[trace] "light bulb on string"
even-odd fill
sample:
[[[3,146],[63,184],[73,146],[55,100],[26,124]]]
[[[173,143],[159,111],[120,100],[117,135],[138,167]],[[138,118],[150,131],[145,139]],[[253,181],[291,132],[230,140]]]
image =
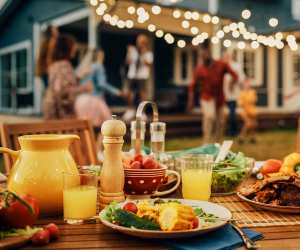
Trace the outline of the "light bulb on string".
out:
[[[131,15],[135,14],[136,10],[134,6],[130,6],[127,8],[127,12]]]
[[[160,38],[163,37],[164,33],[162,30],[157,30],[155,33],[156,37]]]
[[[295,36],[293,35],[288,35],[286,38],[287,42],[290,42],[295,41]]]
[[[181,17],[181,11],[177,9],[173,11],[173,17],[177,19]]]
[[[151,10],[154,15],[159,15],[161,12],[161,7],[157,5],[153,5],[155,6],[152,6]]]
[[[192,12],[192,19],[195,20],[195,21],[200,19],[200,15],[197,11],[193,11],[195,12]]]
[[[191,20],[192,18],[192,12],[190,11],[186,11],[184,14],[184,18],[188,20]]]
[[[184,29],[186,29],[190,27],[190,25],[189,21],[185,20],[184,21],[183,20],[181,24]]]
[[[224,31],[220,30],[216,33],[216,35],[219,39],[223,38],[225,34],[224,35]]]
[[[146,12],[144,8],[143,7],[139,7],[136,12],[137,12],[138,15],[142,15]]]
[[[169,44],[173,44],[175,40],[173,36],[169,33],[168,33],[166,34],[165,34],[164,38],[167,43]]]
[[[125,28],[126,23],[122,20],[118,20],[117,25],[117,27],[121,29]]]
[[[223,41],[223,43],[224,47],[229,48],[231,46],[232,42],[229,40],[227,39]]]
[[[282,40],[283,38],[283,34],[281,32],[277,32],[275,35],[275,38],[279,40]]]
[[[223,27],[223,31],[226,33],[229,33],[230,31],[230,27],[227,25]]]
[[[219,38],[214,36],[214,37],[211,38],[211,42],[214,44],[218,44],[219,42]]]
[[[245,42],[241,41],[240,40],[237,44],[238,49],[242,49],[241,50],[245,49],[246,45]]]
[[[212,23],[214,24],[218,24],[220,20],[219,17],[215,16],[213,16],[211,20]]]
[[[180,48],[184,48],[186,46],[186,42],[183,40],[178,40],[177,42],[177,46]]]
[[[93,6],[97,6],[98,2],[98,0],[90,0],[90,4]]]
[[[150,32],[154,32],[156,30],[156,26],[154,24],[150,24],[148,25],[148,29]]]
[[[270,18],[269,21],[269,25],[272,27],[276,27],[277,26],[279,22],[278,19],[273,17],[274,18]]]
[[[237,24],[233,22],[233,23],[230,24],[229,27],[231,31],[233,31],[237,29],[238,27],[238,25]]]
[[[191,30],[190,30],[193,35],[195,35],[199,33],[199,29],[196,27],[195,26],[191,27]]]
[[[257,41],[253,41],[251,42],[251,46],[253,49],[257,49],[259,47],[259,43]]]
[[[251,17],[251,11],[248,9],[244,9],[241,14],[242,18],[247,20],[248,19]]]
[[[232,35],[234,38],[238,38],[240,35],[239,31],[235,30],[232,32]]]
[[[110,22],[111,16],[111,15],[107,13],[103,16],[103,20],[106,22]]]
[[[127,26],[125,27],[129,29],[133,28],[134,24],[135,23],[131,20],[126,20],[125,25]]]
[[[205,16],[204,14],[202,19],[204,23],[210,23],[211,19],[211,16],[209,14],[205,14]]]

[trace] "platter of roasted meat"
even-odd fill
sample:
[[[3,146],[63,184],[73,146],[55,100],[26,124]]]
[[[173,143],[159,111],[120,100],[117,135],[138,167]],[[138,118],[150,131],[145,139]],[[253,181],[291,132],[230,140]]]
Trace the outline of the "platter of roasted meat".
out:
[[[258,180],[255,184],[247,186],[242,187],[237,194],[240,198],[245,201],[258,208],[269,210],[277,212],[290,213],[295,213],[300,214],[300,175],[299,171],[296,173],[292,173],[288,175],[283,175],[273,176],[266,178],[262,180]]]

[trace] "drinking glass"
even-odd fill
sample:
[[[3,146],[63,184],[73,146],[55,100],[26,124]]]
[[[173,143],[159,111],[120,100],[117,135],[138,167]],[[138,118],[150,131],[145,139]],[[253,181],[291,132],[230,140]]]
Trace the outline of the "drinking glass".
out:
[[[213,163],[213,155],[207,155],[195,154],[193,155],[189,154],[182,157],[176,160],[176,168],[181,170],[182,182],[182,193],[184,198],[187,199],[202,200],[206,201],[210,198],[211,192],[212,169]]]
[[[81,224],[85,221],[90,220],[96,215],[97,189],[97,176],[93,174],[75,174],[63,173],[64,182],[63,199],[64,217],[64,221],[69,224]]]

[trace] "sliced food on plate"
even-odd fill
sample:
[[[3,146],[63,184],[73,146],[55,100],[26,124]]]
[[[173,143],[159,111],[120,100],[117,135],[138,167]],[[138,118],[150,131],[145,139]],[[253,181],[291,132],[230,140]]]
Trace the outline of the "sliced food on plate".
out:
[[[161,238],[184,237],[188,237],[214,230],[226,224],[231,218],[231,213],[225,208],[213,203],[179,199],[170,200],[170,199],[150,199],[148,200],[140,200],[128,201],[124,203],[113,203],[100,212],[100,219],[103,223],[105,225],[121,232],[144,238]]]

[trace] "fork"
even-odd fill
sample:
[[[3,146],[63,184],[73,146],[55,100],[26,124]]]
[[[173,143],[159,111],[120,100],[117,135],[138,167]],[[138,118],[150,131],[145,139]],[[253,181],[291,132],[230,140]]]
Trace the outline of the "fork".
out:
[[[259,248],[259,245],[257,244],[248,237],[236,223],[233,219],[232,221],[231,219],[230,224],[240,235],[247,249],[255,249]]]

